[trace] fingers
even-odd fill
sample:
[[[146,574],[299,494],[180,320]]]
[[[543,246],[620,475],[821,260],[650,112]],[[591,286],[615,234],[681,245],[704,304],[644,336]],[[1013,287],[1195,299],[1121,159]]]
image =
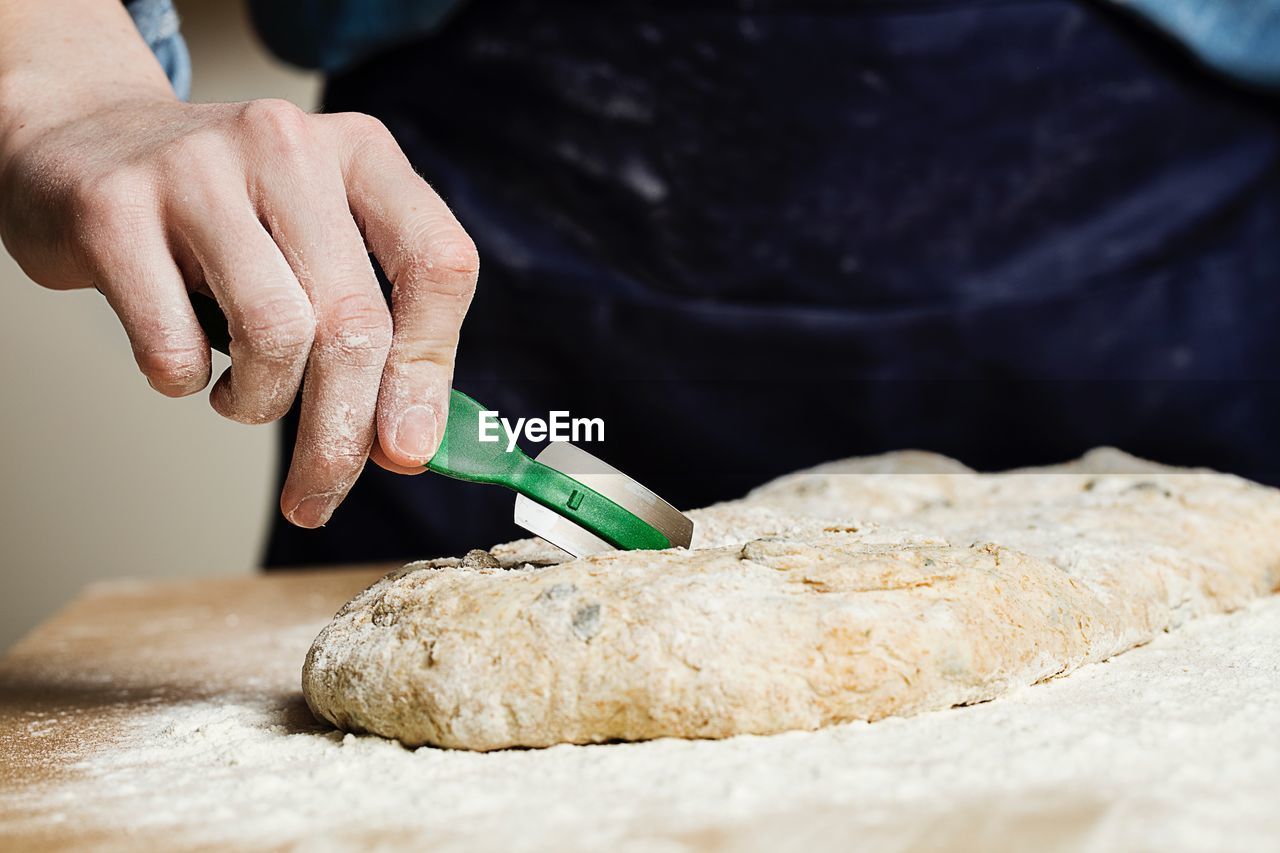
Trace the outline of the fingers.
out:
[[[208,285],[229,320],[231,367],[219,378],[210,395],[210,405],[223,416],[241,423],[260,424],[278,419],[287,412],[299,388],[313,338],[315,322],[311,304],[274,241],[258,221],[245,198],[229,198],[192,206],[192,210],[208,209],[218,214],[207,216],[181,214],[176,217],[180,231],[184,235]]]
[[[340,172],[335,162],[317,160],[306,168],[267,170],[259,188],[258,209],[265,213],[273,237],[284,253],[311,302],[315,317],[315,333],[304,381],[298,434],[291,463],[281,497],[281,510],[295,525],[312,528],[325,523],[362,471],[374,441],[375,417],[379,388],[392,336],[392,321],[359,232],[349,210]],[[301,198],[309,189],[308,204],[291,204],[286,201]]]
[[[128,336],[136,362],[151,386],[165,396],[180,397],[196,393],[208,384],[211,367],[208,343],[193,313],[182,275],[167,247],[159,224],[147,222],[125,234],[103,233],[87,247],[96,284],[117,315]]]
[[[228,319],[232,365],[216,382],[209,399],[217,412],[242,423],[262,423],[281,418],[301,391],[301,429],[280,506],[295,523],[312,527],[325,522],[370,457],[391,471],[416,472],[433,456],[443,435],[459,329],[474,292],[477,264],[474,247],[445,205],[415,173],[383,126],[365,116],[310,116],[282,101],[256,101],[245,104],[205,105],[120,112],[127,125],[115,136],[90,129],[65,141],[66,156],[47,158],[49,166],[77,163],[47,192],[82,232],[71,245],[48,243],[29,263],[50,286],[98,284],[124,323],[140,366],[154,387],[170,395],[190,394],[208,384],[209,348],[189,302],[187,284],[207,286]],[[389,310],[378,289],[367,255],[371,249],[394,282],[393,305]]]
[[[345,177],[348,202],[367,243],[392,282],[392,312],[394,336],[383,375],[377,410],[377,434],[383,467],[395,470],[420,468],[435,454],[447,422],[448,400],[460,328],[474,293],[479,265],[474,244],[439,196],[416,174],[384,127],[368,116],[330,115],[346,141]]]

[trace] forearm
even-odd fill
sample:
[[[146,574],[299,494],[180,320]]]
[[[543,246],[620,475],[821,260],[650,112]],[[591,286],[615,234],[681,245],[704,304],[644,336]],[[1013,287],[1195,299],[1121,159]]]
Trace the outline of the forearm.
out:
[[[129,99],[159,98],[173,100],[168,79],[136,29],[121,0],[43,0],[39,4],[18,0],[0,0],[0,169],[25,138],[106,105]]]

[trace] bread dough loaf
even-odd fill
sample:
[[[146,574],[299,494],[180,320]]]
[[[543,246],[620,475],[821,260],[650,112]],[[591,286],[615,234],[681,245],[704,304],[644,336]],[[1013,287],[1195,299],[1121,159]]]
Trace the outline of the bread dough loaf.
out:
[[[303,671],[303,694],[315,714],[343,729],[391,736],[410,746],[426,744],[477,750],[666,737],[713,738],[814,728],[851,720],[872,720],[982,701],[1122,652],[1201,613],[1231,609],[1280,587],[1280,493],[1225,474],[1165,468],[1104,448],[1066,465],[980,475],[945,457],[911,452],[833,463],[778,479],[736,501],[693,512],[698,531],[694,551],[622,552],[563,562],[564,555],[539,540],[524,540],[458,559],[413,563],[379,581],[348,603],[314,641]]]

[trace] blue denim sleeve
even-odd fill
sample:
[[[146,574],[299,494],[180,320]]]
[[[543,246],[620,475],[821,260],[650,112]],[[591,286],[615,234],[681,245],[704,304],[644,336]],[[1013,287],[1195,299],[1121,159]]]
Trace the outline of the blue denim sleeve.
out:
[[[157,58],[168,77],[177,96],[183,100],[189,98],[192,72],[190,57],[184,40],[179,30],[179,18],[170,0],[126,0],[125,5],[140,33]]]
[[[1205,63],[1233,77],[1266,87],[1280,87],[1280,0],[1113,0],[1118,6],[1131,9],[1186,45]]]

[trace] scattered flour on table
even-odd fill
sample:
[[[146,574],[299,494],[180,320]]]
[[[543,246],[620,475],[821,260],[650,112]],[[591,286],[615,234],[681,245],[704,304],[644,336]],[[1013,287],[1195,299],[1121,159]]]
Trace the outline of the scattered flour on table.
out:
[[[983,839],[987,850],[1032,837],[1057,839],[1045,849],[1265,850],[1280,836],[1280,597],[1269,597],[1231,615],[1207,617],[1107,663],[976,706],[815,731],[713,741],[665,741],[480,753],[423,748],[410,751],[391,741],[328,731],[312,723],[298,697],[267,688],[218,701],[153,706],[135,713],[121,742],[85,748],[74,779],[18,794],[34,820],[117,828],[126,841],[163,837],[168,847],[197,845],[334,847],[375,838],[390,848],[557,850],[652,849],[679,851],[720,844],[739,849],[839,849],[857,837],[863,850],[950,844],[962,836]],[[58,723],[53,719],[31,723],[34,737]]]

